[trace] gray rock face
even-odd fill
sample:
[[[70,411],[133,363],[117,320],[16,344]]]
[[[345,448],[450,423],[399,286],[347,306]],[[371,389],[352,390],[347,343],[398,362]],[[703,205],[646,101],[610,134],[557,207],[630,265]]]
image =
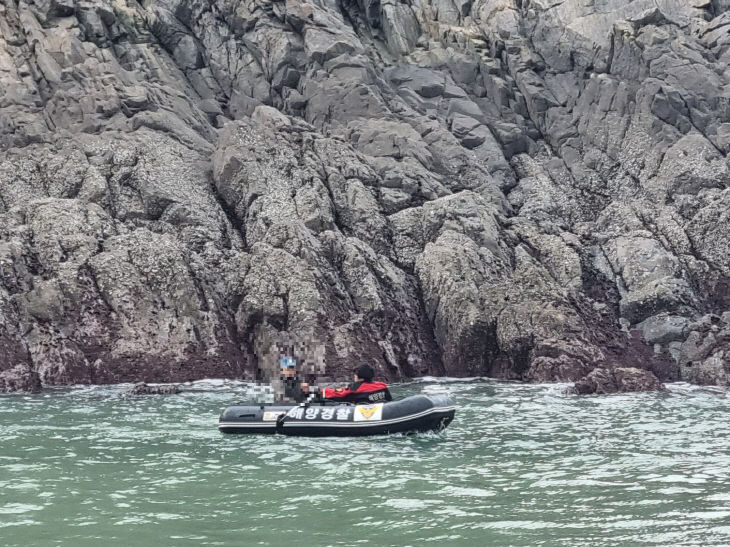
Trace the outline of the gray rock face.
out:
[[[161,0],[141,4],[96,0],[9,0],[0,7],[0,378],[21,365],[48,385],[73,382],[180,381],[209,376],[255,378],[275,370],[273,344],[284,336],[310,342],[329,377],[345,379],[353,362],[371,361],[380,376],[392,379],[424,374],[483,375],[533,381],[578,381],[599,366],[615,376],[620,368],[636,367],[665,380],[728,384],[730,291],[730,134],[729,5],[723,0],[607,0],[600,2],[533,0],[300,1]]]
[[[21,364],[0,372],[0,393],[7,392],[26,392],[35,393],[41,391],[41,382],[37,373],[27,364]]]
[[[596,368],[583,378],[575,382],[574,390],[579,395],[591,394],[606,394],[624,392],[634,392],[661,391],[665,389],[662,383],[649,371],[636,368],[618,367],[614,369]]]
[[[679,354],[679,362],[683,378],[691,382],[703,385],[713,385],[730,386],[730,313],[726,312],[720,317],[713,315],[708,315],[689,325],[690,332],[685,341],[681,344]]]

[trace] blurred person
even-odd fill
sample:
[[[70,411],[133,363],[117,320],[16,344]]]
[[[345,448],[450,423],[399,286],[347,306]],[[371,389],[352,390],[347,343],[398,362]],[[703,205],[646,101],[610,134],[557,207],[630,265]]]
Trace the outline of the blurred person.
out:
[[[283,384],[284,390],[283,397],[283,401],[301,403],[306,401],[309,394],[310,388],[309,384],[301,380],[297,367],[297,362],[295,358],[288,356],[280,359],[280,378]]]

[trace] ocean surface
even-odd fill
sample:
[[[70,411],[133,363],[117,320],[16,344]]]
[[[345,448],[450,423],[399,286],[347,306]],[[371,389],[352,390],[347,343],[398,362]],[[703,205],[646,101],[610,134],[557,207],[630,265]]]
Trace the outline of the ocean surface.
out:
[[[457,415],[444,433],[357,438],[299,438],[219,434],[215,425],[221,408],[246,397],[247,384],[210,380],[184,385],[185,393],[171,396],[124,396],[129,386],[84,386],[48,390],[38,395],[0,395],[0,545],[17,546],[358,545],[730,545],[730,397],[727,390],[674,384],[668,393],[578,397],[566,394],[564,385],[526,385],[480,380],[424,379],[392,388],[394,397],[447,389],[457,401]]]

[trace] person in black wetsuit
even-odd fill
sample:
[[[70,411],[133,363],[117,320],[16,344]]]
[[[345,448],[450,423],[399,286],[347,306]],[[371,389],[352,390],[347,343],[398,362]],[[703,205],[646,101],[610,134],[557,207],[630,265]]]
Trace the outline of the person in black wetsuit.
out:
[[[296,360],[292,357],[285,357],[280,360],[280,374],[284,387],[284,401],[300,403],[306,401],[309,394],[309,384],[300,380],[296,367]]]

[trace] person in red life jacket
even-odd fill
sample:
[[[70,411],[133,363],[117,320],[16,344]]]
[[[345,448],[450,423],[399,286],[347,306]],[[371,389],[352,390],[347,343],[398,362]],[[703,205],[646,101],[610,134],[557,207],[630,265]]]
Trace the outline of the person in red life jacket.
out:
[[[382,382],[373,381],[374,375],[374,370],[369,364],[362,364],[354,369],[354,382],[345,388],[323,388],[320,392],[320,396],[325,399],[356,403],[374,403],[392,400],[387,384]]]

